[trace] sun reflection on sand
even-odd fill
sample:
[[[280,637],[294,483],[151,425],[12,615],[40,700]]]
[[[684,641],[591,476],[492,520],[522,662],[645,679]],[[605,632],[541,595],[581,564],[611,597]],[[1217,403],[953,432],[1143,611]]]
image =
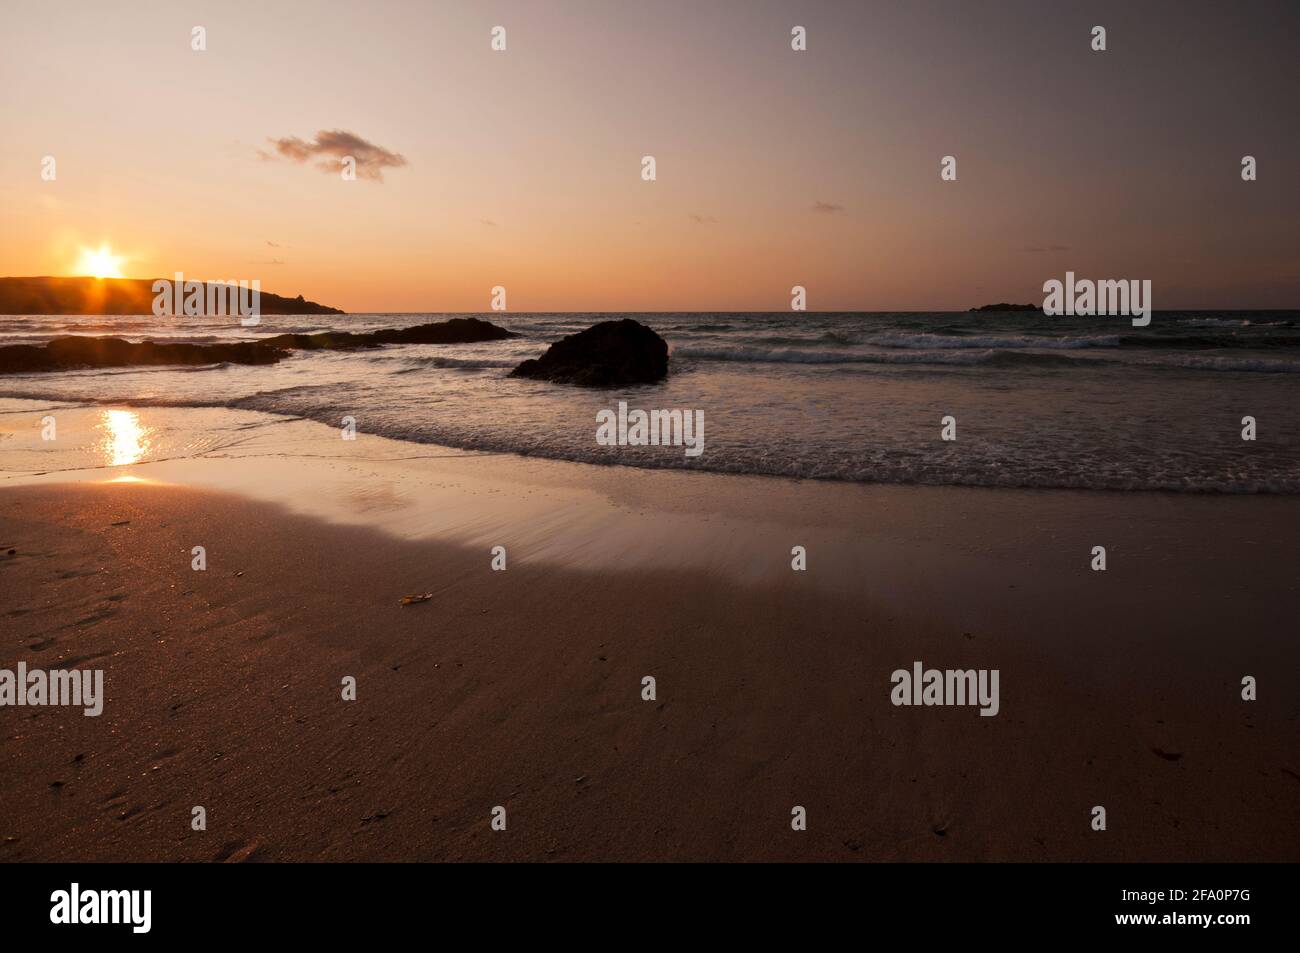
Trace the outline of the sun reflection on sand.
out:
[[[117,466],[138,463],[151,450],[150,429],[141,424],[137,413],[127,410],[107,410],[102,412],[99,428],[106,433],[100,447],[109,465]]]

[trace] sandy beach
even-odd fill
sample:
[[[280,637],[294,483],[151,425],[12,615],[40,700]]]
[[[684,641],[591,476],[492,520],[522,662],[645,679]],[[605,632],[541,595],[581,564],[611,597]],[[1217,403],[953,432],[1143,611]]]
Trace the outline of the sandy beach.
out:
[[[328,426],[247,415],[251,444],[133,464],[81,460],[58,472],[20,472],[27,420],[8,415],[12,468],[0,493],[1,667],[104,669],[104,714],[54,707],[4,710],[0,860],[1300,860],[1291,832],[1300,820],[1300,707],[1293,693],[1300,657],[1293,631],[1300,598],[1293,554],[1300,513],[1288,497],[861,485],[623,468],[454,451],[370,437],[348,445]],[[913,665],[1000,670],[1001,704],[993,718],[972,707],[895,707],[890,673]],[[203,411],[154,409],[138,416],[170,433],[208,431]],[[84,409],[59,418],[72,433],[104,411]],[[1107,546],[1107,572],[1089,570],[1092,546]],[[1241,679],[1258,678],[1258,701],[1241,700]],[[794,545],[807,547],[808,570],[791,571]],[[507,570],[492,570],[492,546],[507,547]],[[807,809],[807,831],[791,830],[792,807]],[[493,807],[507,808],[507,830],[490,829]],[[207,571],[191,569],[193,546],[206,547]],[[1107,808],[1107,830],[1089,827],[1095,805]],[[206,808],[207,830],[191,830],[192,807]],[[357,679],[356,701],[340,697],[344,677]],[[642,700],[643,677],[656,679],[656,700]],[[403,607],[402,596],[426,593],[431,600]]]
[[[193,942],[391,945],[445,923],[563,921],[598,941],[605,919],[695,929],[728,865],[762,865],[757,918],[729,911],[728,928],[843,931],[844,915],[940,946],[1052,937],[1286,936],[1300,843],[1300,244],[1296,240],[1300,2],[975,3],[566,0],[190,3],[68,1],[0,4],[6,137],[0,159],[0,871],[5,938]],[[547,864],[537,890],[488,883],[494,864]],[[673,868],[675,892],[617,888],[641,864]],[[799,905],[808,875],[838,880],[810,912]]]

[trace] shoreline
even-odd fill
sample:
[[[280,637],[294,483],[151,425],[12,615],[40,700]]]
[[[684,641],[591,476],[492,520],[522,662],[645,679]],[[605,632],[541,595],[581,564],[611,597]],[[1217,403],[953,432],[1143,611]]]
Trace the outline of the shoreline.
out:
[[[69,482],[64,474],[0,487],[0,573],[9,596],[0,668],[77,663],[105,669],[105,712],[0,708],[7,763],[0,859],[269,860],[451,859],[1297,860],[1296,848],[1276,835],[1300,822],[1300,706],[1285,687],[1300,668],[1300,650],[1288,636],[1300,607],[1296,574],[1274,556],[1295,541],[1300,515],[1277,497],[864,485],[603,466],[457,452],[415,457],[379,438],[349,458],[332,427],[289,419],[213,456],[96,470],[94,482]],[[890,673],[919,661],[928,667],[1000,670],[1001,710],[892,706]],[[1111,564],[1103,574],[1089,571],[1089,547],[1104,539]],[[1259,701],[1239,699],[1241,675],[1259,678]],[[1090,808],[1107,806],[1109,830],[1090,831]],[[189,809],[207,807],[208,831],[190,831]],[[790,831],[792,806],[808,808],[808,831]],[[807,572],[791,571],[791,546],[807,546]],[[508,832],[490,830],[490,809],[508,808]],[[342,675],[358,678],[358,701],[340,699]],[[208,570],[191,570],[191,546],[206,545]],[[490,548],[507,546],[508,570],[493,572]],[[286,459],[329,438],[329,455]],[[643,676],[657,678],[657,700],[641,700]],[[400,607],[400,597],[429,592],[430,602]]]
[[[1218,488],[1193,488],[1036,485],[926,482],[893,480],[853,480],[834,476],[798,475],[776,472],[752,472],[574,459],[503,449],[483,449],[365,432],[358,438],[387,449],[386,457],[396,460],[405,459],[391,452],[395,446],[430,451],[415,455],[421,458],[506,458],[514,465],[540,464],[598,471],[614,470],[758,481],[796,485],[816,485],[888,490],[1050,494],[1081,494],[1085,496],[1197,498],[1283,498],[1300,496],[1296,491],[1271,489],[1229,490]],[[0,438],[19,436],[19,431],[5,426],[6,418],[63,410],[81,418],[88,418],[116,408],[154,415],[206,415],[262,419],[263,426],[294,425],[317,429],[318,446],[333,446],[339,428],[307,416],[241,407],[159,404],[146,400],[114,399],[98,403],[57,398],[0,397]],[[125,475],[129,470],[203,459],[205,454],[201,452],[123,464],[101,462],[83,466],[0,470],[0,487],[24,485],[50,477],[76,482],[93,481],[106,470]],[[309,459],[346,458],[341,455],[277,451],[277,456]],[[19,450],[29,450],[40,443],[30,439]],[[4,410],[5,403],[35,405]],[[6,450],[16,449],[14,442],[4,446]],[[92,458],[104,455],[91,450]]]

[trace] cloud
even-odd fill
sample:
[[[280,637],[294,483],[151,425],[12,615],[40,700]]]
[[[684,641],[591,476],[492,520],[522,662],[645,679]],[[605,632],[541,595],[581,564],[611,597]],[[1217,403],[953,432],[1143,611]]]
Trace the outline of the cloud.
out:
[[[342,167],[342,159],[350,156],[355,160],[357,177],[382,182],[384,169],[407,166],[407,160],[401,155],[374,144],[353,133],[341,130],[321,130],[310,143],[294,136],[267,140],[275,147],[276,156],[259,150],[258,155],[265,160],[274,160],[277,156],[299,163],[315,160],[316,167],[328,173],[337,173]]]
[[[280,247],[278,244],[270,240],[266,240],[266,245],[269,247],[276,248]]]
[[[718,220],[712,216],[701,215],[693,212],[689,217],[694,224],[717,224]]]
[[[826,202],[818,200],[812,207],[813,211],[824,214],[829,214],[841,212],[845,210],[845,206]]]
[[[1058,244],[1043,246],[1027,246],[1022,249],[1023,252],[1030,253],[1056,253],[1068,251],[1070,247]]]
[[[496,227],[497,223],[494,221],[486,219],[479,219],[480,223],[486,226]]]

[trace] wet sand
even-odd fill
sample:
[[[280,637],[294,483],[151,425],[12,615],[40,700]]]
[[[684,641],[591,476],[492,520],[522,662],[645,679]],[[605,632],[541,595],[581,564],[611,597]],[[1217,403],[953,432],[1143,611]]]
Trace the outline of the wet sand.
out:
[[[1286,498],[871,487],[649,471],[468,455],[379,463],[293,460],[283,456],[191,460],[42,477],[0,490],[0,668],[104,668],[106,701],[98,719],[64,708],[0,708],[0,858],[7,860],[1300,860],[1300,720],[1297,574],[1293,557],[1300,508]],[[982,718],[975,707],[893,707],[890,673],[920,660],[928,667],[999,669],[1000,714]],[[1089,551],[1107,544],[1109,570],[1090,572]],[[808,546],[808,571],[789,569],[794,544]],[[1259,678],[1259,700],[1241,701],[1242,676]],[[507,546],[507,571],[492,571],[490,545]],[[208,570],[191,570],[192,546],[206,546]],[[1107,808],[1107,831],[1090,830],[1093,806]],[[793,806],[807,808],[808,830],[791,830]],[[207,831],[191,830],[193,806],[207,809]],[[508,811],[504,833],[488,826],[496,805]],[[343,677],[357,678],[357,700],[341,699]],[[657,699],[641,699],[645,675],[657,679]],[[216,490],[223,467],[244,484]],[[401,596],[429,592],[431,601],[401,607]]]

